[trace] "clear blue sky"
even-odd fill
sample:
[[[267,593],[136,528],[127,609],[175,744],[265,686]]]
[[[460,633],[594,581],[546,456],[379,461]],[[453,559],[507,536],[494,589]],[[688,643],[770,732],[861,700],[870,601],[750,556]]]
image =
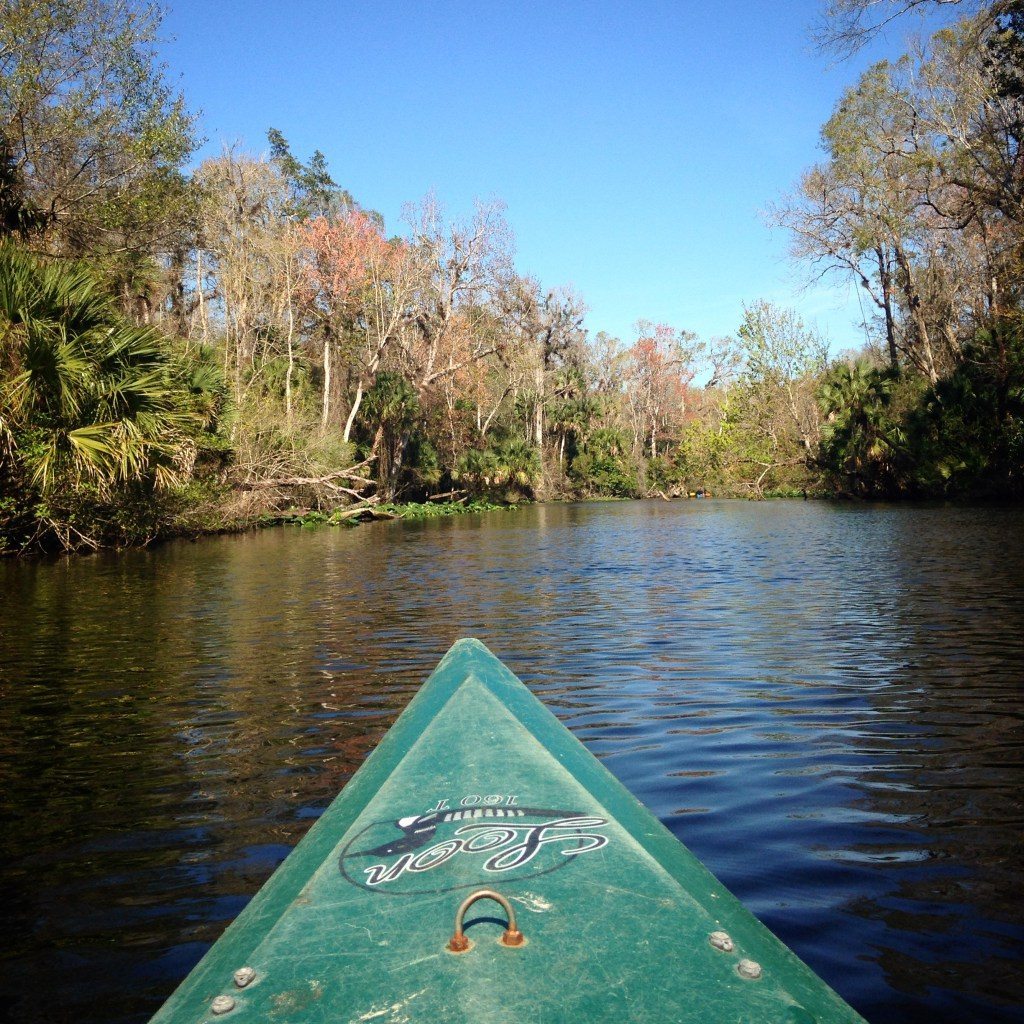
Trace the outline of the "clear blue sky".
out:
[[[589,304],[588,326],[631,340],[633,323],[641,317],[715,336],[735,332],[745,303],[764,298],[795,308],[826,332],[834,350],[860,344],[857,297],[850,287],[799,289],[803,273],[786,261],[787,238],[766,228],[759,212],[795,183],[803,169],[818,158],[818,131],[840,95],[869,60],[902,47],[899,36],[834,69],[809,43],[808,28],[819,13],[819,0],[706,2],[395,2],[170,0],[163,55],[201,119],[205,155],[229,141],[264,151],[266,128],[280,128],[301,160],[322,149],[335,178],[364,205],[380,211],[397,234],[403,204],[433,189],[451,214],[467,212],[475,198],[502,197],[516,240],[518,268],[549,285],[572,284]]]

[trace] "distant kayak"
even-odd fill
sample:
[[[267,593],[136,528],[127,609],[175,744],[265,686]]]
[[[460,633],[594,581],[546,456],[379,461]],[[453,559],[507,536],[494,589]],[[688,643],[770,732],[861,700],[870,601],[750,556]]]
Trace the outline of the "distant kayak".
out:
[[[370,757],[296,848],[155,1016],[153,1024],[180,1024],[213,1021],[372,1024],[411,1022],[693,1022],[699,1024],[836,1024],[863,1020],[733,897],[561,724],[482,643],[457,641]]]

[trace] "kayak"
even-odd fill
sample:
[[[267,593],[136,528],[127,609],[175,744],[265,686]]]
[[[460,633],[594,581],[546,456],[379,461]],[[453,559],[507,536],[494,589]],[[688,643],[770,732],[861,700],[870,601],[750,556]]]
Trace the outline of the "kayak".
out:
[[[297,1024],[405,1024],[409,1022],[699,1022],[703,1024],[843,1024],[864,1020],[747,911],[677,839],[617,781],[481,642],[465,638],[453,646],[368,759],[285,861],[153,1018],[154,1024],[277,1022]]]

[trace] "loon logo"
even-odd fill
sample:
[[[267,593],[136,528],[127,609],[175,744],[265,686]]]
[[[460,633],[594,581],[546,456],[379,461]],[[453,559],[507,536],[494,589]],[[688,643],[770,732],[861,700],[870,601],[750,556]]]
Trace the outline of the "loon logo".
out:
[[[338,862],[343,876],[358,887],[389,894],[419,894],[443,892],[497,881],[496,875],[508,880],[518,880],[554,871],[570,863],[575,857],[604,848],[609,839],[600,831],[608,824],[607,819],[571,810],[513,806],[492,806],[449,809],[445,799],[427,813],[370,824],[347,843]]]

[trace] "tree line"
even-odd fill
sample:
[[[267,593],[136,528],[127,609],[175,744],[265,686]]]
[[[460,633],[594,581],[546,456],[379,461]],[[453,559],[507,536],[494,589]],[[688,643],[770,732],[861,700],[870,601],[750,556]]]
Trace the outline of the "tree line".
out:
[[[834,494],[892,497],[970,494],[1020,496],[1024,449],[1024,351],[1020,322],[1024,12],[1020,2],[979,7],[893,62],[874,65],[847,91],[821,132],[824,157],[771,212],[809,272],[852,280],[864,297],[864,348],[831,359],[825,341],[793,311],[751,300],[732,337],[703,339],[679,327],[640,319],[629,339],[586,332],[584,300],[571,289],[546,285],[516,268],[510,228],[499,201],[480,202],[466,218],[450,218],[433,194],[407,206],[401,225],[390,225],[336,182],[322,152],[301,160],[280,130],[270,128],[263,152],[230,147],[190,168],[198,144],[196,122],[156,57],[159,9],[129,0],[11,0],[0,14],[0,551],[90,548],[313,513],[339,520],[394,513],[395,503],[607,496]],[[879,6],[866,0],[834,0],[825,11],[833,45],[850,48]]]

